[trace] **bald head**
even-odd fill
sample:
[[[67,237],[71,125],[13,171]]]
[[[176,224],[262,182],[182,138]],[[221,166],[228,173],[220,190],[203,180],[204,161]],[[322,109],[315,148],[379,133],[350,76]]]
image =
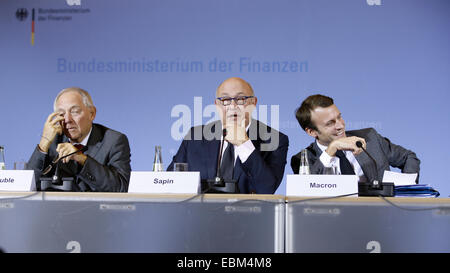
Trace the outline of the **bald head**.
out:
[[[231,98],[233,99],[245,97],[243,104],[241,98],[238,106],[238,101],[232,100],[228,100],[228,105],[224,105],[222,101],[217,99],[215,101],[216,106],[221,116],[222,124],[224,126],[228,124],[241,124],[245,120],[245,127],[249,124],[252,111],[254,110],[258,99],[254,96],[254,92],[250,84],[244,80],[240,78],[236,77],[232,77],[227,79],[220,84],[216,91],[216,98]]]
[[[237,77],[231,77],[222,82],[218,87],[216,91],[216,97],[222,97],[227,96],[231,97],[240,96],[254,96],[254,92],[253,89],[249,83],[242,79]]]

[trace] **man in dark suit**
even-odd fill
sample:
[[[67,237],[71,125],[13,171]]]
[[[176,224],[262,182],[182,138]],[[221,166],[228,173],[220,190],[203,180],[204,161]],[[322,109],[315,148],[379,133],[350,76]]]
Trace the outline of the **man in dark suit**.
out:
[[[420,162],[415,153],[400,146],[392,143],[386,138],[378,134],[375,129],[369,128],[351,131],[345,131],[345,123],[340,112],[334,103],[333,99],[329,97],[321,95],[312,95],[305,100],[297,110],[296,117],[301,126],[305,131],[309,135],[317,140],[306,148],[310,167],[310,174],[322,174],[325,167],[333,166],[342,174],[358,174],[360,182],[371,182],[375,180],[381,181],[385,170],[390,170],[390,166],[400,168],[403,173],[415,173],[419,174],[420,166]],[[296,175],[299,171],[301,152],[291,158],[291,168]],[[356,146],[356,141],[360,141],[365,149],[374,157],[377,165],[377,170],[371,159]]]
[[[73,87],[62,90],[55,99],[53,113],[49,115],[45,123],[40,142],[35,149],[28,163],[29,168],[34,170],[37,183],[43,174],[44,169],[48,167],[55,158],[61,158],[72,153],[77,152],[63,159],[57,164],[62,177],[74,177],[73,191],[125,192],[127,192],[131,172],[130,161],[130,149],[127,137],[123,134],[93,122],[96,115],[96,109],[88,92],[79,88]],[[56,165],[45,175],[50,177],[55,173]]]
[[[221,119],[208,124],[191,128],[190,132],[186,136],[168,168],[171,172],[174,162],[188,163],[189,171],[199,171],[202,181],[213,179],[216,175],[222,132],[222,128],[226,128],[225,140],[222,152],[223,156],[220,171],[225,180],[233,179],[237,181],[239,193],[273,194],[281,182],[284,172],[289,141],[287,136],[257,120],[251,119],[251,113],[255,108],[257,101],[252,88],[249,83],[239,78],[230,78],[221,83],[217,89],[215,103]]]

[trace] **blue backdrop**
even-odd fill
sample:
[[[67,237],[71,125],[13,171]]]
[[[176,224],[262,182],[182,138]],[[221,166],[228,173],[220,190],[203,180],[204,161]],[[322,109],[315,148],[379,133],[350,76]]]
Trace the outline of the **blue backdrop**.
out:
[[[216,88],[221,81],[232,76],[242,77],[252,84],[260,106],[256,114],[289,136],[290,144],[285,174],[291,174],[290,157],[313,141],[297,124],[294,112],[304,98],[316,92],[332,96],[343,114],[348,129],[373,127],[393,142],[415,151],[421,160],[421,183],[430,183],[446,197],[450,194],[450,182],[446,172],[450,150],[446,142],[450,133],[450,118],[448,104],[450,85],[450,0],[426,0],[393,1],[383,0],[276,0],[155,0],[151,1],[93,0],[68,0],[34,1],[4,0],[0,2],[0,85],[2,118],[0,144],[5,146],[7,168],[12,168],[15,161],[27,161],[39,140],[45,119],[52,111],[54,97],[63,87],[78,86],[90,92],[97,107],[97,122],[125,133],[130,139],[133,170],[151,170],[155,145],[162,145],[164,165],[168,166],[181,141],[180,137],[190,126],[207,122],[216,117],[211,111]],[[285,178],[277,193],[285,194]],[[35,33],[32,41],[33,9]]]

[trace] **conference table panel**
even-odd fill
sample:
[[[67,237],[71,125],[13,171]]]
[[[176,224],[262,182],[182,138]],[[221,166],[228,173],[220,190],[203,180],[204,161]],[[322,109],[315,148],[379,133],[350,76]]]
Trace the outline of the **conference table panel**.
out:
[[[284,196],[270,195],[244,195],[208,194],[201,196],[188,195],[108,193],[67,193],[62,192],[10,193],[2,192],[0,196],[0,249],[5,252],[179,252],[185,253],[196,252],[206,253],[211,252],[245,253],[252,252],[284,252],[284,212],[285,201]]]
[[[290,253],[309,252],[324,252],[328,253],[340,252],[364,253],[373,252],[391,252],[400,253],[423,252],[450,252],[450,198],[386,198],[372,197],[320,199],[286,197],[286,252]]]
[[[315,199],[272,195],[246,195],[208,194],[204,195],[103,193],[69,193],[57,192],[15,193],[1,192],[0,197],[0,249],[5,252],[131,252],[194,253],[223,252],[227,253],[316,252],[450,252],[450,198],[389,198],[385,200],[375,197]]]

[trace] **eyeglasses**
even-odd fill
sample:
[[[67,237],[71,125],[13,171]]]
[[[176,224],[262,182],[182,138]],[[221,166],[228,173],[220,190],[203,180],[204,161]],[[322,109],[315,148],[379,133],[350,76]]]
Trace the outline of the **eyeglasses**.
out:
[[[59,161],[58,158],[59,160],[59,155],[57,155],[52,161],[50,165],[49,165],[43,170],[42,175],[47,175],[52,169]]]
[[[58,153],[49,165],[47,166],[42,173],[42,175],[47,175],[58,162],[64,158],[68,157],[79,152],[83,152],[87,150],[88,146],[83,146],[82,144],[82,147],[77,147],[77,150],[64,156],[61,157],[60,158]]]
[[[228,97],[219,97],[215,99],[219,100],[222,104],[222,105],[226,106],[231,105],[232,101],[234,100],[237,105],[242,105],[246,104],[248,98],[254,98],[254,96],[239,96],[234,98]]]

